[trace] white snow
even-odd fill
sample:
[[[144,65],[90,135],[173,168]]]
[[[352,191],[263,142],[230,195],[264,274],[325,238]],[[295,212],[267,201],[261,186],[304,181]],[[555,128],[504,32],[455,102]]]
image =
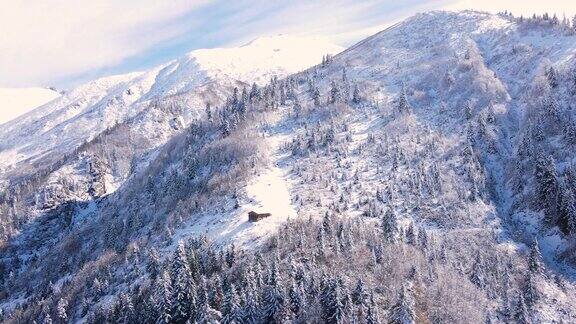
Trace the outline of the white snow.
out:
[[[300,37],[285,35],[258,38],[241,47],[235,48],[204,49],[191,52],[188,57],[193,58],[203,67],[211,73],[231,79],[264,84],[268,82],[271,76],[275,75],[280,77],[295,73],[320,63],[323,55],[340,53],[344,48],[333,44],[321,37]]]
[[[290,140],[290,135],[280,132],[270,134],[265,139],[269,147],[268,166],[245,186],[245,197],[240,198],[240,207],[230,212],[226,212],[219,215],[208,213],[191,225],[176,232],[174,243],[186,237],[204,234],[215,243],[222,245],[233,243],[237,246],[245,248],[250,248],[264,241],[264,238],[276,233],[277,229],[290,218],[299,217],[296,209],[292,202],[290,193],[292,185],[289,175],[290,170],[284,161],[288,154],[281,150],[283,144]],[[248,221],[248,214],[251,210],[260,213],[271,213],[271,216],[253,223]]]
[[[45,88],[0,88],[0,124],[3,124],[38,107],[59,97],[59,93],[53,90]]]
[[[0,127],[0,168],[8,169],[20,161],[31,157],[38,158],[48,152],[59,150],[63,152],[70,151],[85,141],[93,138],[106,129],[136,115],[149,107],[148,103],[153,100],[177,94],[187,93],[187,101],[184,116],[187,122],[196,117],[198,111],[203,111],[205,102],[214,98],[206,98],[207,89],[217,92],[215,96],[222,96],[222,89],[232,86],[238,86],[238,81],[249,86],[252,82],[267,83],[273,75],[281,78],[320,63],[323,55],[339,53],[343,48],[319,38],[307,37],[281,36],[259,38],[241,47],[231,48],[202,49],[193,51],[183,57],[145,72],[138,72],[101,78],[79,86],[63,96],[42,107]],[[134,127],[140,127],[151,120],[142,120]],[[169,138],[171,134],[159,134],[158,138]]]

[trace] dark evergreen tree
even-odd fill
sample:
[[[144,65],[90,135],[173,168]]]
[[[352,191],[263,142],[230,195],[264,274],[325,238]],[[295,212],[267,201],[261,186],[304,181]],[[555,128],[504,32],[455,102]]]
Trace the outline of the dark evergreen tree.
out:
[[[553,156],[546,157],[540,154],[536,162],[535,171],[536,189],[539,201],[543,205],[549,222],[554,223],[555,219],[557,202],[558,182]]]
[[[521,293],[518,298],[518,300],[516,308],[515,319],[518,324],[528,324],[532,323],[526,304],[522,295]]]
[[[389,314],[388,323],[393,324],[413,324],[416,320],[414,300],[410,292],[404,284],[399,294],[398,300],[395,305],[391,309]]]
[[[416,236],[414,227],[413,223],[410,223],[410,224],[406,230],[405,235],[405,239],[407,244],[414,245],[416,245]]]
[[[358,278],[356,286],[351,295],[352,301],[355,305],[364,305],[367,297],[367,295],[364,288],[364,284],[362,280],[363,279]]]
[[[378,311],[378,308],[375,303],[374,300],[373,294],[371,294],[370,297],[369,302],[366,308],[365,323],[368,324],[378,324],[380,323]]]
[[[158,322],[161,323],[172,323],[173,315],[172,291],[171,284],[171,280],[168,272],[164,271],[161,276],[159,276],[157,285],[159,289],[158,291],[159,295],[157,299],[159,301],[158,310],[159,315]]]
[[[270,268],[270,273],[267,286],[265,288],[261,306],[261,319],[267,323],[281,323],[285,319],[286,313],[286,297],[285,297],[281,281],[278,275],[277,263],[273,262]]]
[[[357,104],[361,103],[362,99],[360,93],[360,91],[357,85],[355,85],[354,88],[352,102],[356,104]]]
[[[541,273],[543,270],[542,260],[542,256],[539,249],[538,242],[536,238],[535,237],[530,247],[530,250],[528,262],[530,272],[535,273]]]
[[[411,112],[411,108],[408,102],[407,96],[404,84],[403,83],[399,97],[397,106],[397,110],[399,114],[408,114]]]
[[[529,272],[526,278],[523,289],[522,294],[525,302],[529,309],[533,309],[533,308],[539,300],[540,296],[536,286],[534,274],[531,272]]]
[[[237,324],[242,323],[242,315],[238,296],[234,284],[230,284],[225,295],[222,307],[222,324]]]
[[[301,290],[295,281],[293,280],[290,286],[288,294],[289,300],[290,310],[297,318],[300,313],[303,307],[303,302],[304,302]]]
[[[395,241],[398,230],[398,222],[395,214],[391,206],[390,206],[384,215],[382,219],[381,227],[383,236],[383,240],[386,242],[391,243]]]
[[[340,101],[341,97],[340,90],[337,85],[336,82],[332,81],[331,86],[330,95],[330,99],[329,103],[333,104]]]
[[[190,306],[195,304],[195,295],[196,290],[188,263],[187,254],[185,250],[184,243],[180,241],[176,250],[176,254],[172,263],[172,300],[173,306],[171,322],[176,323],[185,323],[190,318],[194,316],[194,309]]]
[[[576,199],[572,190],[567,184],[569,180],[565,179],[564,181],[560,182],[560,186],[559,191],[560,196],[558,200],[559,203],[558,210],[560,214],[560,227],[566,234],[570,234],[574,236],[576,233]]]
[[[485,266],[483,262],[482,258],[480,254],[477,254],[472,269],[470,276],[470,281],[478,287],[482,289],[486,288],[486,283]]]
[[[207,118],[208,121],[212,121],[212,114],[211,105],[208,101],[205,106],[205,110]]]

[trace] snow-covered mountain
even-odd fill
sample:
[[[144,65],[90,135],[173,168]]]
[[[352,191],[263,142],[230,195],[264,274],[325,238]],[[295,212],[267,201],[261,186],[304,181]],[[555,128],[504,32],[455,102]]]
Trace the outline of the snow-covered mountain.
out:
[[[0,100],[1,104],[0,109],[0,124],[5,123],[38,107],[60,96],[60,93],[51,89],[45,88],[0,88]]]
[[[72,107],[53,110],[49,104],[11,124],[13,134],[29,127],[4,145],[4,156],[20,161],[15,169],[6,164],[6,194],[2,196],[3,226],[19,229],[8,232],[1,263],[15,275],[3,276],[3,308],[13,311],[10,318],[16,322],[55,318],[91,322],[114,321],[223,322],[343,322],[390,323],[573,322],[575,318],[574,248],[576,216],[574,162],[576,74],[576,39],[574,26],[546,16],[528,19],[466,11],[423,13],[410,18],[360,42],[336,56],[323,57],[325,47],[307,70],[295,65],[267,84],[268,74],[279,72],[264,59],[252,60],[259,47],[275,50],[292,39],[262,39],[235,50],[199,51],[147,73],[96,81],[87,87],[107,89],[79,107],[93,107],[96,119],[87,111],[76,115]],[[64,158],[48,159],[69,139],[76,149]],[[257,222],[248,222],[248,211],[272,214]],[[118,105],[127,108],[116,114],[104,114]],[[35,124],[33,113],[51,117]],[[83,136],[70,136],[77,126]],[[230,60],[227,52],[243,53]],[[23,175],[30,170],[36,171],[34,178]],[[246,92],[231,90],[246,85]]]
[[[262,84],[274,76],[281,77],[300,71],[321,61],[323,55],[337,53],[343,49],[322,39],[279,35],[257,39],[242,47],[196,50],[183,57],[148,71],[101,78],[78,87],[40,108],[4,125],[0,130],[0,169],[10,166],[27,159],[37,159],[47,154],[68,152],[83,142],[93,138],[104,130],[135,116],[148,108],[151,101],[171,96],[183,95],[187,108],[183,117],[187,121],[198,116],[204,109],[206,103],[218,104],[230,87],[249,86],[253,83]]]

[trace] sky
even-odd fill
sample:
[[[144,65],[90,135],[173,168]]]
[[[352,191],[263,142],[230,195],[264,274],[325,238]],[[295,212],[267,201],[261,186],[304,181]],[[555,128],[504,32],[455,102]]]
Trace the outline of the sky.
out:
[[[426,0],[290,0],[237,0],[233,1],[205,0],[106,0],[79,1],[75,0],[0,0],[0,87],[56,86],[62,90],[101,76],[144,70],[176,58],[194,49],[239,46],[257,37],[284,34],[326,37],[338,45],[348,46],[383,29],[387,26],[419,12],[442,9],[452,10],[471,9],[499,12],[506,9],[518,15],[547,12],[570,16],[576,14],[576,6],[565,0]]]

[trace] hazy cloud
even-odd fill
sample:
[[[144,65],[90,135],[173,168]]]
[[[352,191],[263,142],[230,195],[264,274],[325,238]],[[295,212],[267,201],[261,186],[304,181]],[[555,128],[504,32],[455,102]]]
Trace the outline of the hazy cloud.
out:
[[[571,16],[576,10],[571,1],[562,0],[534,1],[502,0],[475,1],[469,0],[405,0],[401,1],[383,0],[316,0],[273,1],[241,0],[232,1],[214,0],[97,0],[91,1],[59,0],[11,1],[5,0],[0,15],[0,86],[61,85],[68,85],[103,75],[143,69],[169,60],[197,48],[239,45],[256,37],[281,33],[326,36],[341,45],[349,45],[417,12],[438,9],[475,9],[495,12],[508,9],[515,13],[527,15],[536,12],[550,11]]]

